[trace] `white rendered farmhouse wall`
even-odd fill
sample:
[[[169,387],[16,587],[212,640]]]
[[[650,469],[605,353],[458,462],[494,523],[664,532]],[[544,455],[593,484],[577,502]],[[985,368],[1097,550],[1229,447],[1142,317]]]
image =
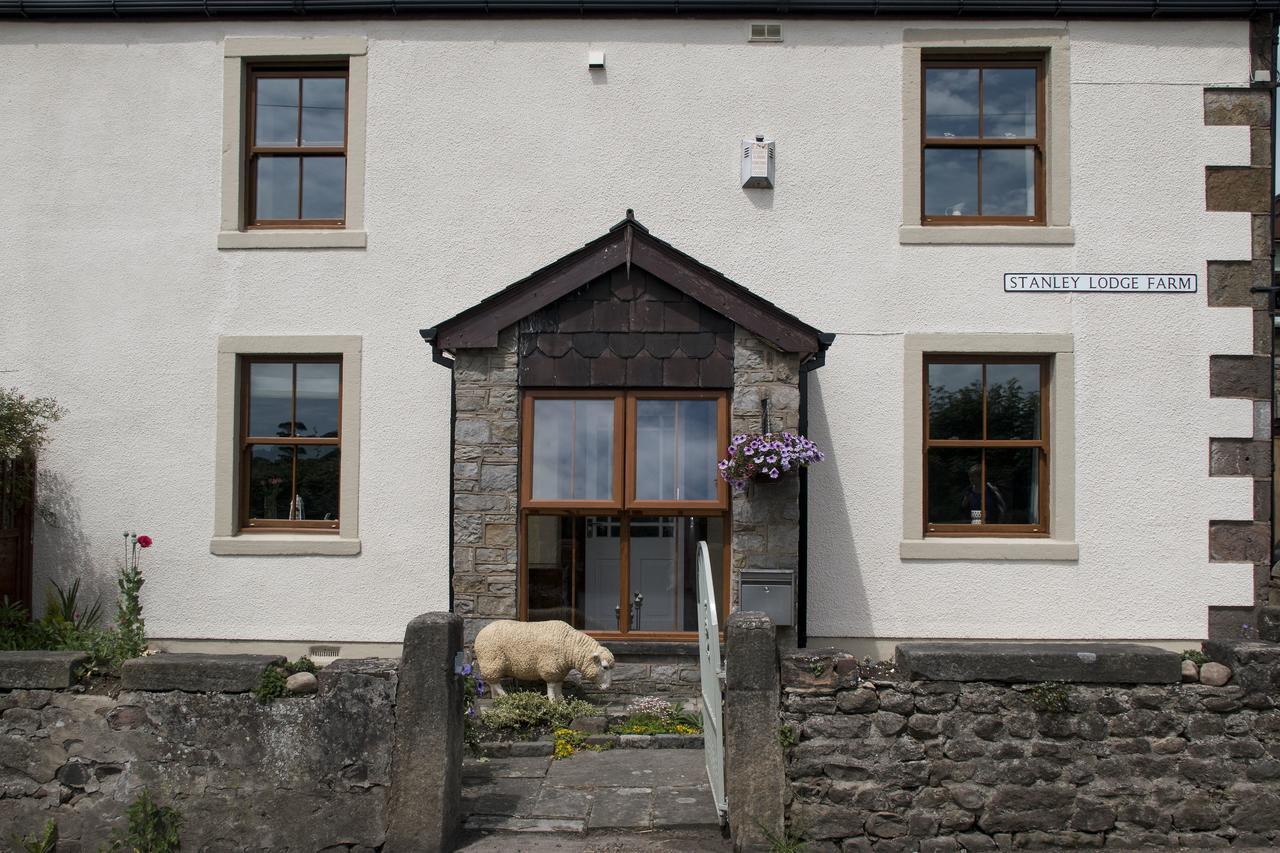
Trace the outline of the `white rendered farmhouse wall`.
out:
[[[1251,354],[1251,310],[1206,307],[1206,260],[1250,259],[1250,214],[1205,212],[1205,165],[1249,165],[1249,128],[1204,126],[1204,87],[1245,85],[1250,71],[1247,22],[785,20],[783,43],[748,44],[748,19],[450,20],[13,25],[0,27],[0,102],[7,117],[0,142],[6,236],[0,248],[0,383],[55,397],[70,410],[42,462],[43,500],[57,520],[37,527],[36,590],[92,566],[108,595],[122,528],[151,533],[144,598],[149,633],[160,640],[268,640],[347,644],[397,642],[410,616],[449,607],[450,374],[433,363],[417,332],[596,237],[629,207],[658,236],[838,339],[810,381],[810,434],[829,456],[810,476],[808,634],[813,638],[1137,638],[1170,641],[1205,636],[1207,607],[1252,604],[1252,565],[1209,561],[1209,519],[1253,519],[1253,480],[1208,476],[1209,437],[1255,435],[1250,401],[1209,398],[1209,354]],[[1073,516],[1046,547],[991,558],[915,553],[904,539],[904,461],[921,451],[904,440],[904,351],[929,334],[1038,335],[1071,362],[1075,381],[1061,392],[1071,461],[1054,475]],[[1063,48],[1051,121],[1066,147],[1053,152],[1049,243],[925,244],[904,227],[904,41],[960,30],[1031,31]],[[222,338],[336,335],[358,339],[358,524],[341,532],[349,553],[298,555],[216,554],[219,351]],[[222,248],[225,39],[311,37],[359,40],[367,63],[362,246],[294,249]],[[1004,272],[1162,272],[1200,275],[1199,294],[1006,294]],[[776,141],[776,188],[741,189],[737,146],[757,131]],[[587,69],[591,50],[604,50],[608,69]]]

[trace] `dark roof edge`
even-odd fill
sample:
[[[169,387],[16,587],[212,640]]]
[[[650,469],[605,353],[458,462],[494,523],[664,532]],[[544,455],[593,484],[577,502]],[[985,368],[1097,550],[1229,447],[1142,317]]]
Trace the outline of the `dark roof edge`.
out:
[[[0,0],[0,19],[111,19],[359,17],[367,18],[422,15],[585,14],[646,14],[655,16],[721,14],[773,16],[794,15],[845,17],[875,16],[1010,17],[1029,18],[1079,17],[1098,18],[1173,17],[1235,18],[1280,12],[1280,0]]]

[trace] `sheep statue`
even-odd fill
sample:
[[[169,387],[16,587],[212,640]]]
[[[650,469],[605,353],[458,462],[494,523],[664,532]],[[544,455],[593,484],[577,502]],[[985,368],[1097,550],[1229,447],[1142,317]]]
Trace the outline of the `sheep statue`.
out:
[[[575,669],[602,688],[608,688],[615,663],[612,653],[586,634],[561,621],[522,622],[507,620],[500,620],[488,624],[477,633],[474,643],[474,653],[482,677],[492,688],[494,697],[505,695],[498,679],[509,677],[527,681],[546,681],[548,699],[555,701],[562,699],[562,685],[571,669]]]

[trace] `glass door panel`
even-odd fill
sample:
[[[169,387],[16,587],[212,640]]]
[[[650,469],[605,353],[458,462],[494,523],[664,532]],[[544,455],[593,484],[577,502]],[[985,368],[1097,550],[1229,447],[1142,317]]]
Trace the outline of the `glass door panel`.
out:
[[[643,517],[630,520],[628,605],[630,612],[630,631],[661,632],[697,631],[696,543],[701,540],[707,540],[718,610],[724,612],[723,587],[724,521],[718,517]]]
[[[527,518],[526,557],[528,592],[527,617],[529,621],[563,620],[578,629],[598,631],[618,630],[621,553],[621,531],[619,518],[602,516],[581,517],[532,515]]]

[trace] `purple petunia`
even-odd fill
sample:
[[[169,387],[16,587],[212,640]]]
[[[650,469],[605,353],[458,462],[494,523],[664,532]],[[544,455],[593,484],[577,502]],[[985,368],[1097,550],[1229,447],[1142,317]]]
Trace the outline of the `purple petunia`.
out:
[[[791,433],[783,432],[764,434],[740,434],[733,436],[724,458],[718,465],[721,477],[733,486],[736,491],[743,491],[752,479],[776,480],[784,473],[824,460],[825,456],[810,439]]]

